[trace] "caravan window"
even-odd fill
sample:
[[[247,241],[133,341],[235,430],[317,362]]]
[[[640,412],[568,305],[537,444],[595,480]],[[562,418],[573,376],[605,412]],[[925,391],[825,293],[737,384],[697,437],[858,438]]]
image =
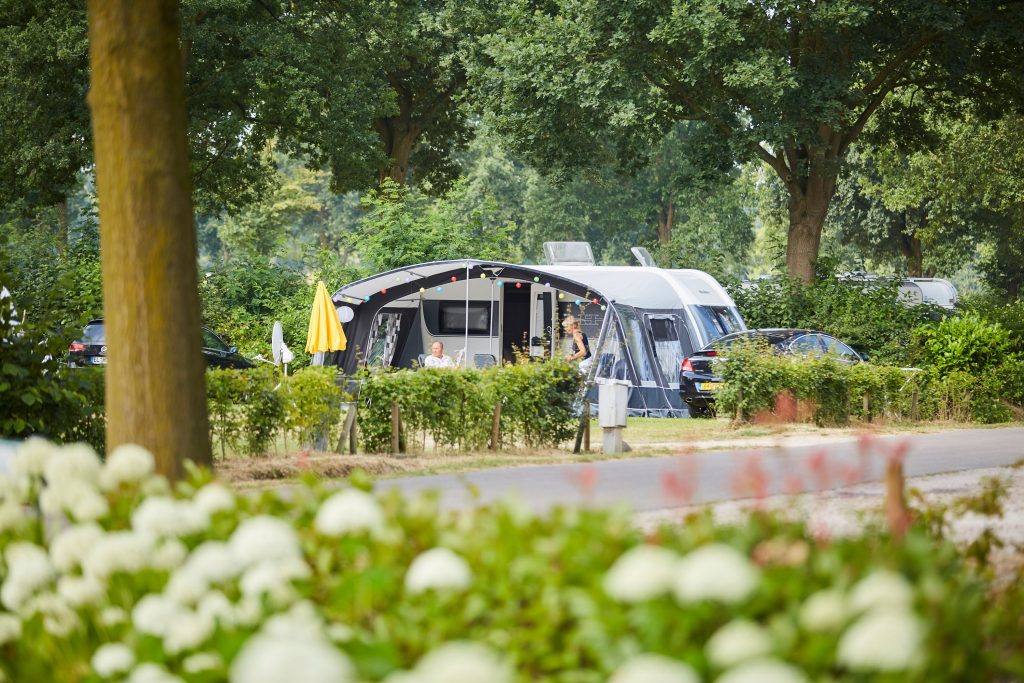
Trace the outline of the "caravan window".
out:
[[[467,319],[465,302],[451,301],[441,301],[439,312],[439,334],[444,335],[454,335],[465,334]],[[468,330],[470,334],[478,334],[485,335],[489,333],[490,323],[489,305],[485,303],[477,303],[471,302],[469,306],[468,319]]]
[[[726,306],[705,306],[692,306],[692,310],[704,338],[709,342],[728,334],[743,331],[743,325],[734,309]]]

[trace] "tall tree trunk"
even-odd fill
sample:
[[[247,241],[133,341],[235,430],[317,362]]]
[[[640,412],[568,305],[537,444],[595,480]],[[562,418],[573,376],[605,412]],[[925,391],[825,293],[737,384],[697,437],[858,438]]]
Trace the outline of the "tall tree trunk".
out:
[[[658,223],[658,230],[659,244],[666,247],[670,242],[673,236],[674,216],[674,199],[667,199],[667,204],[662,206],[659,212]]]
[[[181,477],[185,458],[206,466],[212,461],[208,432],[197,284],[196,249],[186,137],[186,119],[177,0],[88,0],[91,81],[90,102],[95,147],[105,313],[109,363],[106,372],[107,448],[134,442],[153,451],[159,471],[173,478]]]
[[[899,242],[899,250],[906,260],[907,270],[910,277],[924,277],[923,262],[923,247],[920,239],[913,235],[903,234]]]
[[[401,116],[378,119],[375,123],[375,127],[389,161],[387,165],[379,170],[378,185],[389,179],[400,185],[406,185],[409,168],[410,158],[419,136],[422,131],[420,127],[410,122],[408,116]]]
[[[836,178],[813,174],[801,187],[792,182],[789,189],[789,224],[787,244],[787,269],[790,276],[806,283],[812,282],[815,276],[815,266],[818,256],[823,226],[832,196],[835,190]]]

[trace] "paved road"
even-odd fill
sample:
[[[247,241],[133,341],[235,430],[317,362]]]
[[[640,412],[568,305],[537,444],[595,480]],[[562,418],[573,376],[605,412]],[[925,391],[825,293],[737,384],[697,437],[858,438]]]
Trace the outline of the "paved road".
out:
[[[698,503],[836,488],[864,481],[876,481],[882,478],[885,459],[895,454],[905,456],[905,474],[909,476],[1010,465],[1024,459],[1024,427],[956,431],[936,434],[888,436],[811,446],[703,452],[680,456],[641,458],[574,464],[504,468],[462,474],[402,478],[378,482],[381,489],[397,488],[409,494],[433,488],[440,491],[444,508],[457,508],[486,504],[514,493],[535,510],[545,510],[560,504],[627,505],[637,512]]]

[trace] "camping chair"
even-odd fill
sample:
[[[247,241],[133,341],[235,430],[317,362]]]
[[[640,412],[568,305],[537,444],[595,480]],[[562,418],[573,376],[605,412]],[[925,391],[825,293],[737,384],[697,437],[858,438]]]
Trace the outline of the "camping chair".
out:
[[[418,364],[417,369],[424,368],[425,361],[429,354],[422,353],[418,355],[418,361],[417,359]]]
[[[497,363],[495,356],[491,354],[474,354],[474,363],[476,368],[483,368],[495,366]]]

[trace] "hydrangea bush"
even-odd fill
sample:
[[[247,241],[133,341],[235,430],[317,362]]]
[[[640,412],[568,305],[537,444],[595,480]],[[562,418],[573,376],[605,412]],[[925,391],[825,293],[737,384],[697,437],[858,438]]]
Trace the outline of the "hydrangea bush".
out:
[[[152,474],[153,458],[138,446],[119,446],[104,463],[86,446],[57,447],[32,439],[18,449],[10,478],[0,477],[0,670],[11,681],[194,683],[506,683],[536,681],[575,683],[795,683],[809,681],[937,681],[996,680],[1021,673],[1021,598],[1012,590],[995,599],[988,584],[965,568],[955,549],[913,529],[900,541],[876,531],[860,539],[828,539],[801,526],[758,515],[739,526],[721,527],[701,515],[645,536],[621,510],[559,509],[540,517],[515,500],[477,510],[444,513],[433,496],[376,495],[359,479],[340,489],[311,481],[279,490],[239,496],[200,471],[176,487]]]

